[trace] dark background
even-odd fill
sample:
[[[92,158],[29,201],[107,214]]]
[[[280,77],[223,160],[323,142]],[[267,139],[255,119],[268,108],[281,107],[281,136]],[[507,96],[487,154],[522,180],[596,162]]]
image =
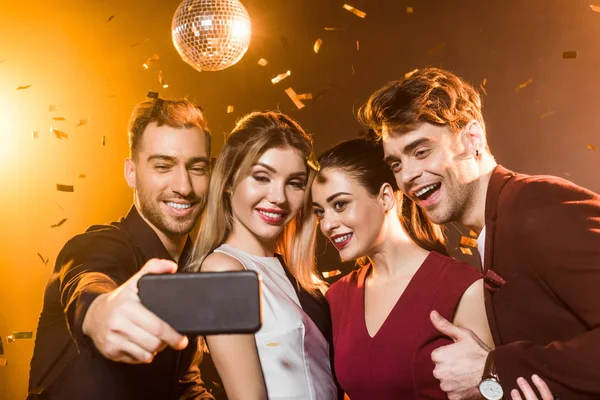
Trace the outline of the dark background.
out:
[[[600,13],[592,11],[588,1],[572,0],[405,0],[398,1],[356,0],[350,4],[368,13],[364,20],[342,9],[343,0],[243,0],[252,20],[253,35],[249,51],[237,65],[220,72],[197,72],[181,60],[172,44],[170,33],[171,19],[179,2],[167,0],[57,0],[50,2],[19,2],[0,0],[0,209],[3,226],[0,243],[0,336],[4,338],[13,331],[35,331],[44,287],[54,259],[65,241],[91,224],[113,220],[126,213],[132,198],[121,174],[127,151],[126,123],[131,109],[151,88],[164,97],[187,96],[204,106],[214,135],[215,155],[237,118],[252,110],[278,109],[298,119],[314,135],[317,154],[341,140],[357,136],[360,128],[354,118],[355,111],[376,88],[418,67],[437,66],[451,70],[478,87],[486,80],[483,102],[490,146],[498,162],[521,173],[558,175],[600,192],[600,154],[586,145],[600,146]],[[4,344],[8,366],[0,369],[0,400],[24,399],[33,340]],[[298,93],[311,93],[317,98],[298,111],[283,90],[291,86]],[[335,251],[319,259],[324,271],[341,268]],[[58,140],[48,130],[51,124],[69,134],[69,140]],[[293,74],[275,86],[269,79],[289,69]],[[155,53],[161,57],[147,72],[140,66]],[[74,193],[56,192],[56,183],[75,185]],[[160,88],[156,73],[161,69],[169,89]],[[577,59],[562,59],[563,51],[577,51]],[[316,38],[324,40],[318,55],[312,51]],[[89,118],[88,124],[75,128],[75,120]],[[256,63],[261,57],[270,61],[265,68]],[[517,92],[516,88],[531,78],[531,84]],[[68,220],[58,228],[49,227],[64,218]],[[31,130],[39,131],[39,139],[31,140]],[[449,227],[455,241],[459,227]],[[16,86],[31,84],[29,89],[17,91]],[[226,114],[228,104],[236,107],[234,113]],[[50,112],[49,105],[57,105],[58,111]],[[51,120],[61,115],[66,121]],[[325,32],[325,27],[340,28]]]

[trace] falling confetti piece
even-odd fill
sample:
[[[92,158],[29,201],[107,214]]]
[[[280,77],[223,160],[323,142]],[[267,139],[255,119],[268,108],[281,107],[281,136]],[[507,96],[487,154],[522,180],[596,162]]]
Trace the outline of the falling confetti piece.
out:
[[[576,59],[577,57],[577,51],[564,51],[562,54],[562,58],[565,59]]]
[[[79,174],[79,178],[83,178],[81,179],[86,178],[86,174]]]
[[[259,65],[264,67],[265,66],[269,63],[268,62],[266,59],[262,58],[258,61],[258,63]]]
[[[414,9],[413,11],[413,7],[406,7],[406,13],[410,13],[409,14],[413,13]]]
[[[313,170],[317,172],[321,170],[321,168],[320,164],[315,155],[314,152],[309,155],[306,160],[309,167],[313,169]]]
[[[568,172],[564,172],[564,175],[568,177],[569,177],[572,175]]]
[[[105,146],[106,142],[105,136],[103,135],[101,140],[102,146]]]
[[[541,115],[540,114],[540,119],[543,119],[556,113],[555,112],[554,110],[547,112]]]
[[[405,79],[407,79],[411,77],[414,73],[418,72],[419,69],[415,69],[409,72],[405,73],[404,78]]]
[[[229,105],[227,108],[227,113],[232,113],[234,111],[234,107],[233,105]]]
[[[51,225],[50,227],[53,228],[59,227],[64,224],[67,220],[68,219],[64,218],[56,224]]]
[[[351,64],[352,76],[356,75],[355,74],[355,69],[353,64]]]
[[[464,246],[477,247],[477,243],[476,239],[465,236],[462,236],[460,242],[460,244]]]
[[[66,119],[63,117],[53,117],[53,120],[58,121],[63,121]]]
[[[326,271],[322,273],[323,277],[327,279],[328,278],[342,274],[340,270],[335,270],[333,271]]]
[[[39,253],[37,253],[38,256],[45,265],[47,265],[49,261],[49,257],[48,259],[44,259],[42,255]]]
[[[79,126],[86,125],[88,121],[88,118],[83,118],[85,119],[78,119],[80,120],[76,121],[75,126]]]
[[[22,90],[30,88],[33,85],[22,85],[20,86],[19,86],[15,89],[18,90]]]
[[[444,41],[439,43],[436,46],[428,50],[428,54],[431,55],[432,55],[444,49],[446,45],[446,42]]]
[[[272,83],[275,84],[279,83],[281,81],[292,74],[290,70],[286,71],[288,72],[282,73],[271,79]]]
[[[148,70],[153,63],[159,59],[159,55],[155,54],[147,60],[142,66],[143,69]]]
[[[38,139],[39,137],[39,135],[37,131],[32,131],[32,140]]]
[[[325,27],[324,30],[327,31],[335,31],[344,30],[344,28],[327,27]]]
[[[58,139],[67,139],[69,138],[68,134],[64,132],[54,128],[51,125],[50,130],[50,132],[54,134]]]
[[[345,9],[352,13],[361,18],[365,18],[366,17],[366,13],[354,7],[347,4],[344,4],[343,7]]]
[[[64,210],[64,209],[61,205],[57,203],[57,205],[63,212]]]
[[[471,230],[469,230],[469,236],[476,238],[478,237],[478,235],[475,231]]]
[[[294,90],[290,87],[285,90],[285,92],[294,103],[299,110],[305,107],[305,105],[298,99],[297,95]]]
[[[469,255],[473,255],[473,254],[470,248],[463,247],[459,247],[459,248],[462,253],[462,254]]]
[[[598,12],[600,12],[600,6],[590,5],[590,7],[593,11]]]
[[[589,149],[593,151],[597,151],[597,148],[593,145],[589,143],[586,144],[586,145],[588,149]]]
[[[0,356],[0,367],[6,367],[7,365],[7,360],[4,356]]]
[[[297,98],[300,100],[312,100],[313,98],[312,93],[305,93],[303,94],[297,94]]]
[[[360,49],[359,41],[357,39],[356,44],[356,50],[359,51]]]
[[[151,37],[149,38],[147,38],[140,42],[137,42],[131,45],[130,46],[130,47],[134,47],[139,45],[142,44],[143,44],[151,40],[152,39],[154,38]]]
[[[34,334],[30,331],[26,332],[14,332],[6,338],[7,342],[10,343],[17,340],[32,339]]]
[[[56,184],[57,191],[68,192],[74,192],[74,186],[70,185],[58,184]]]
[[[170,86],[166,83],[165,82],[163,78],[163,73],[161,69],[159,72],[158,70],[158,78],[159,82],[164,89],[165,87],[165,89],[169,87]]]
[[[532,83],[532,79],[531,78],[521,84],[515,89],[517,92],[526,87]]]
[[[55,105],[50,105],[49,108],[49,112],[54,112],[58,110],[58,107]]]
[[[487,92],[485,88],[485,87],[487,83],[487,78],[484,78],[481,84],[480,85],[480,89],[482,90],[483,94],[487,96]]]
[[[108,18],[108,21],[106,22],[109,22],[116,16],[112,15]]]
[[[270,342],[266,344],[266,346],[271,347],[275,347],[280,345],[280,343],[278,342]]]
[[[314,44],[313,51],[318,54],[321,46],[323,42],[322,39],[318,38]]]

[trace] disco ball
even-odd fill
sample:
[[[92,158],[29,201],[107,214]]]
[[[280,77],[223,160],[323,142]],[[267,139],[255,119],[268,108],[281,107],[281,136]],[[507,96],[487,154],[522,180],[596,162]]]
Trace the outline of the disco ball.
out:
[[[225,69],[235,64],[241,59],[248,49],[251,36],[251,27],[249,15],[240,0],[184,0],[178,7],[172,20],[172,37],[174,45],[183,60],[198,71],[217,71]]]

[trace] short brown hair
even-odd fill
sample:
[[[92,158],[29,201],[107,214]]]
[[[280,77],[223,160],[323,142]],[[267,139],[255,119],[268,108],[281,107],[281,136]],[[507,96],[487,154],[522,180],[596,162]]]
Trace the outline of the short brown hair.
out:
[[[481,99],[477,91],[469,84],[451,72],[437,68],[430,67],[418,70],[404,79],[390,82],[371,95],[366,104],[359,109],[358,117],[361,122],[380,135],[383,126],[402,132],[407,132],[413,129],[420,123],[424,122],[441,126],[448,126],[455,133],[461,130],[469,121],[474,119],[479,122],[485,132],[485,126],[481,110],[482,106]]]
[[[208,153],[210,154],[211,140],[211,134],[208,129],[206,120],[202,108],[194,104],[187,99],[184,98],[180,99],[149,99],[142,102],[135,106],[130,117],[128,129],[129,139],[129,156],[136,161],[137,153],[142,135],[146,128],[150,123],[155,122],[160,126],[165,124],[174,128],[189,128],[196,127],[201,129],[206,135]],[[156,103],[158,110],[154,111],[155,105]]]

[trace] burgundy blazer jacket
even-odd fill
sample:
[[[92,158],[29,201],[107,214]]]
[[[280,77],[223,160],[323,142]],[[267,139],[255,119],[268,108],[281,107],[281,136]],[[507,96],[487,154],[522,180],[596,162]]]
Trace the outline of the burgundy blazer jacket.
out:
[[[531,176],[515,173],[498,165],[493,172],[487,192],[485,214],[486,233],[484,255],[484,272],[486,276],[486,307],[492,333],[496,346],[495,362],[500,381],[506,393],[517,387],[516,379],[521,376],[529,380],[532,374],[537,373],[548,383],[554,394],[568,400],[600,399],[600,196],[563,179],[549,176]]]

